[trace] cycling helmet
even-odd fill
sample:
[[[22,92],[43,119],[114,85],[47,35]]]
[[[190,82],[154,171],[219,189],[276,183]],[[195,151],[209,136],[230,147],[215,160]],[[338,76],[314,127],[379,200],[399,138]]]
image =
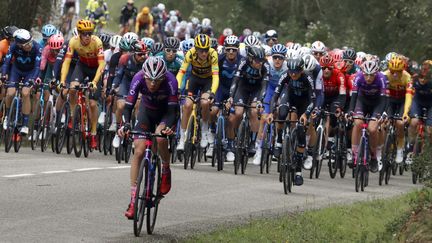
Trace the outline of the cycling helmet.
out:
[[[320,66],[323,67],[333,67],[335,63],[335,61],[332,55],[327,54],[323,56],[322,56],[319,61]]]
[[[286,55],[287,59],[295,59],[299,58],[299,54],[298,51],[297,51],[293,49],[288,49]]]
[[[224,41],[224,46],[227,47],[234,47],[238,48],[240,44],[239,39],[237,36],[233,35],[230,35],[226,37]]]
[[[124,38],[130,40],[139,40],[139,38],[137,34],[133,32],[128,32],[124,34],[123,37]]]
[[[150,48],[154,45],[154,43],[155,41],[151,38],[147,37],[145,37],[140,40],[143,41],[149,49]]]
[[[394,56],[397,56],[397,53],[395,52],[388,52],[390,53],[386,54],[385,59],[387,62],[391,60]]]
[[[331,52],[333,58],[335,62],[338,62],[342,60],[343,55],[343,51],[341,50],[335,50]]]
[[[258,38],[259,40],[261,37],[261,33],[259,31],[255,31],[251,34],[254,36]]]
[[[9,38],[13,37],[13,33],[17,30],[19,29],[15,26],[7,26],[2,29],[2,33],[5,38]]]
[[[99,37],[102,42],[104,46],[108,46],[110,42],[111,38],[111,35],[104,33],[100,33],[98,37]]]
[[[78,31],[78,32],[93,31],[94,31],[95,26],[94,25],[90,20],[86,20],[82,19],[77,22],[76,27]]]
[[[150,12],[150,11],[149,7],[146,6],[142,8],[141,12],[144,14],[149,14]]]
[[[77,35],[78,37],[78,32],[77,27],[74,27],[72,30],[72,35],[76,37]]]
[[[311,47],[311,51],[313,52],[324,53],[326,49],[326,47],[323,42],[319,41],[316,41],[312,43]]]
[[[218,45],[218,40],[215,38],[211,38],[211,48],[216,49],[217,49]]]
[[[57,50],[61,49],[64,43],[64,39],[63,35],[59,34],[55,34],[50,37],[48,41],[48,45],[49,45],[51,49],[56,50]]]
[[[356,58],[356,53],[354,49],[352,48],[348,48],[344,51],[343,52],[343,59],[348,60],[355,60]]]
[[[202,23],[202,27],[205,28],[209,28],[211,24],[211,20],[208,18],[203,18]]]
[[[249,48],[248,49],[247,54],[250,58],[263,60],[266,57],[265,52],[263,48],[258,46],[253,46]]]
[[[252,35],[252,31],[248,28],[245,28],[242,33],[243,33],[243,36],[247,36]]]
[[[364,52],[357,52],[356,55],[357,59],[358,58],[364,59],[366,57],[366,53]]]
[[[391,71],[400,71],[404,70],[405,66],[405,63],[403,59],[399,56],[393,56],[388,63],[388,69]]]
[[[297,51],[302,47],[300,43],[294,43],[288,48],[290,49],[297,50]]]
[[[132,40],[122,37],[119,43],[119,46],[120,50],[125,51],[130,51],[131,47],[131,44],[133,40]]]
[[[194,25],[198,25],[199,23],[199,19],[195,17],[192,17],[191,19],[191,23]]]
[[[287,49],[284,45],[280,44],[275,44],[277,45],[273,45],[273,47],[271,49],[271,55],[281,55],[285,57],[285,56],[287,53]]]
[[[260,44],[260,43],[259,39],[255,36],[254,35],[251,35],[247,36],[244,40],[244,44],[247,46],[255,46]]]
[[[176,16],[176,11],[174,10],[170,10],[169,12],[169,16]]]
[[[170,19],[171,24],[178,22],[178,17],[174,15],[170,16],[169,21]]]
[[[363,63],[363,58],[357,57],[354,62],[356,62],[354,63],[358,66],[361,66]]]
[[[203,49],[209,49],[211,44],[210,37],[207,35],[203,34],[199,34],[195,37],[194,41],[195,41],[194,45],[196,48]]]
[[[305,56],[303,55],[311,54],[311,49],[308,47],[301,47],[298,51],[300,56]]]
[[[169,37],[164,40],[164,47],[167,48],[174,49],[178,49],[180,45],[180,42],[178,38],[174,37]]]
[[[183,28],[183,30],[187,28],[188,24],[187,25],[187,21],[183,21],[185,20],[181,21],[179,25],[182,30]]]
[[[309,72],[314,70],[316,68],[317,62],[314,56],[310,54],[307,54],[302,57],[304,64],[304,70]]]
[[[366,74],[374,74],[379,71],[379,66],[377,62],[376,61],[368,60],[370,61],[365,61],[362,65],[362,71]]]
[[[110,47],[114,48],[118,48],[119,44],[120,41],[122,37],[119,35],[116,35],[112,36],[109,42]]]
[[[152,46],[151,51],[151,52],[154,56],[155,55],[158,53],[163,51],[164,50],[164,46],[163,43],[159,42],[157,42]]]
[[[185,53],[191,49],[193,46],[194,48],[194,39],[190,38],[192,39],[190,39],[183,41],[182,45],[182,49],[184,53]]]
[[[142,67],[144,73],[144,77],[147,79],[156,80],[160,79],[166,74],[167,70],[166,65],[163,59],[159,57],[150,57],[148,58],[147,58]]]
[[[233,32],[231,28],[225,28],[223,31],[223,35],[225,36],[229,36],[233,34]]]
[[[133,51],[135,53],[145,53],[147,52],[147,48],[145,44],[143,43],[145,42],[139,41],[134,40],[131,44],[130,46],[131,51]]]
[[[157,6],[158,9],[162,11],[166,10],[165,9],[165,5],[163,3],[159,3]]]
[[[267,39],[272,38],[278,38],[278,35],[276,31],[274,30],[268,30],[265,34],[264,38],[267,40]]]
[[[56,34],[57,30],[57,29],[54,25],[50,24],[47,24],[42,27],[41,32],[44,38],[45,37],[49,37],[55,34]]]
[[[287,65],[288,71],[296,72],[300,72],[303,71],[304,64],[303,59],[299,58],[295,58],[297,59],[291,59],[287,60]]]
[[[30,42],[32,40],[32,36],[31,36],[30,32],[24,29],[19,29],[14,32],[13,36],[18,44],[24,44]]]

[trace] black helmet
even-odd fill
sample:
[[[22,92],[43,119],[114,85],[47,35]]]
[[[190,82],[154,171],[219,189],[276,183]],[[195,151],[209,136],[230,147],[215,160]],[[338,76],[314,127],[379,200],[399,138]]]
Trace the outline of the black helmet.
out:
[[[292,71],[297,72],[303,71],[304,62],[302,58],[296,58],[294,59],[288,59],[287,64],[288,71]]]
[[[100,33],[98,37],[99,37],[103,44],[103,46],[108,46],[111,39],[111,35],[106,33]]]
[[[15,26],[7,26],[2,29],[2,33],[5,38],[9,38],[13,37],[13,33],[17,30],[19,29]]]
[[[154,44],[151,49],[151,53],[154,55],[155,55],[160,52],[163,51],[164,47],[164,45],[160,42],[158,42]]]
[[[355,60],[356,58],[356,52],[353,48],[349,48],[344,51],[343,52],[343,59]]]
[[[255,59],[265,60],[265,52],[263,48],[258,46],[252,46],[248,48],[247,53],[248,57]]]
[[[211,38],[211,48],[216,49],[218,46],[218,40],[215,38]]]
[[[167,48],[174,49],[178,49],[180,45],[180,42],[178,38],[174,37],[169,37],[164,40],[164,47]]]

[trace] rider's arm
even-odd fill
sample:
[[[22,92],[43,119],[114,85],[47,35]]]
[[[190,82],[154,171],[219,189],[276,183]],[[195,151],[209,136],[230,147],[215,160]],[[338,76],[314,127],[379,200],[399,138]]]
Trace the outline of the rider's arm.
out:
[[[132,111],[138,98],[140,91],[145,83],[144,78],[143,71],[141,71],[135,75],[131,82],[131,84],[128,95],[125,102],[125,107],[123,113],[123,118],[125,123],[130,123]]]
[[[148,30],[148,34],[151,38],[153,31],[153,27],[154,29],[153,24],[154,20],[153,22],[153,17],[149,12],[149,20],[148,27],[149,25]]]
[[[346,86],[346,82],[345,75],[341,72],[340,72],[337,77],[339,82],[339,95],[337,101],[339,108],[343,108],[345,105],[347,89]]]
[[[216,94],[216,92],[219,86],[219,73],[218,56],[217,51],[213,49],[210,49],[211,59],[212,66],[211,64],[212,79],[211,92],[214,94]]]
[[[135,33],[137,33],[138,35],[140,27],[140,23],[139,19],[140,19],[142,14],[140,13],[138,13],[135,21]]]
[[[60,80],[61,70],[61,68],[65,54],[67,51],[67,45],[65,44],[58,54],[56,58],[56,60],[53,66],[54,79],[55,78],[57,79],[55,80]]]
[[[231,87],[230,88],[230,97],[233,98],[237,90],[238,84],[240,81],[242,73],[242,70],[246,64],[246,61],[244,60],[242,60],[239,65],[236,72],[235,72]]]
[[[413,96],[414,92],[412,85],[412,79],[410,78],[407,84],[405,98],[404,110],[404,114],[408,114],[409,111],[411,107],[412,101]]]
[[[164,116],[161,120],[161,123],[163,123],[168,127],[172,128],[176,125],[178,118],[179,112],[178,91],[177,81],[172,73],[167,72],[166,77],[167,78],[169,83],[170,91],[168,98],[168,106],[166,112]]]
[[[65,85],[67,75],[69,71],[70,65],[74,52],[73,45],[71,45],[72,41],[76,39],[72,39],[69,43],[69,45],[66,53],[63,62],[61,70],[61,77],[60,81],[63,86]]]
[[[9,49],[8,53],[6,55],[2,69],[2,74],[4,75],[9,73],[9,70],[12,57],[14,52],[16,48],[16,44],[12,44]]]
[[[264,98],[266,95],[266,93],[269,81],[269,71],[268,73],[269,68],[268,63],[267,63],[263,65],[263,69],[265,67],[266,69],[265,74],[261,83],[260,96],[261,97],[260,101],[263,102]]]
[[[128,59],[123,56],[127,55],[125,56],[128,57],[128,54],[124,54],[120,59],[119,64],[119,66],[112,83],[112,87],[115,88],[119,87],[120,84],[123,78],[124,73],[127,62]],[[123,60],[126,59],[126,61]]]
[[[354,107],[355,108],[358,95],[358,91],[359,87],[358,88],[359,83],[360,75],[356,75],[352,82],[351,101],[350,99],[349,112],[350,112],[354,111]]]
[[[36,51],[35,54],[35,60],[33,73],[31,78],[34,79],[36,79],[38,77],[40,70],[41,61],[42,49],[40,45],[34,42],[33,44]]]
[[[315,107],[319,107],[320,106],[315,106],[316,102],[317,99],[315,95],[315,91],[313,87],[314,86],[310,86],[308,90],[308,97],[311,97],[310,102],[306,109],[305,113],[308,117],[311,114]]]
[[[306,77],[308,80],[313,91],[311,96],[309,97],[312,97],[314,102],[314,107],[318,107],[320,108],[323,106],[324,102],[323,82],[322,73],[323,73],[321,69],[318,73],[317,78],[314,80],[311,76],[307,75],[306,76]]]
[[[386,110],[388,99],[388,98],[387,79],[385,75],[383,75],[379,77],[381,85],[380,95],[379,100],[377,105],[378,105],[377,111],[381,114]]]
[[[182,64],[176,77],[178,83],[178,87],[182,87],[183,80],[183,76],[184,76],[190,64],[191,60],[191,58],[192,54],[190,50],[186,53],[186,54]]]
[[[94,86],[99,82],[103,73],[105,66],[104,54],[102,41],[98,38],[97,39],[96,38],[97,42],[98,55],[97,53],[98,67],[95,76],[92,82],[93,82]]]

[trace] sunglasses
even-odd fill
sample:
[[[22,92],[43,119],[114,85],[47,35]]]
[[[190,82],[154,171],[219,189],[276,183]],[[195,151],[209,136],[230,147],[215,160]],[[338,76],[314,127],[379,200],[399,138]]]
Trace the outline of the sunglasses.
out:
[[[252,61],[257,64],[261,64],[265,62],[266,60],[265,59],[253,58]]]
[[[296,75],[301,73],[303,71],[299,70],[289,70],[288,73],[290,75]]]
[[[170,52],[177,53],[177,50],[175,49],[170,48],[166,48],[165,51],[166,52]]]
[[[353,65],[352,64],[355,62],[353,60],[347,59],[342,60],[347,64]]]
[[[401,74],[402,72],[402,70],[400,71],[389,70],[391,74]]]
[[[17,44],[18,46],[23,47],[27,47],[32,45],[32,41],[29,41],[29,42],[22,44]]]
[[[312,52],[313,55],[319,56],[323,56],[325,54],[322,52]]]
[[[197,51],[200,53],[208,53],[209,51],[209,49],[203,49],[197,48]]]
[[[274,55],[273,54],[272,59],[279,60],[284,60],[285,59],[284,56],[278,55]]]
[[[94,33],[90,31],[86,32],[80,32],[80,35],[83,36],[90,36]]]
[[[376,73],[369,74],[365,73],[363,73],[365,77],[374,77]]]
[[[138,55],[136,56],[142,57],[147,56],[147,53],[140,52],[136,52],[135,55]]]
[[[161,83],[164,79],[165,78],[155,79],[146,78],[146,82],[148,82],[152,84],[157,84]]]
[[[328,66],[324,66],[323,65],[322,70],[326,70],[327,69],[331,71],[335,68],[333,67]]]
[[[228,52],[237,52],[238,50],[238,48],[225,48],[225,51]]]

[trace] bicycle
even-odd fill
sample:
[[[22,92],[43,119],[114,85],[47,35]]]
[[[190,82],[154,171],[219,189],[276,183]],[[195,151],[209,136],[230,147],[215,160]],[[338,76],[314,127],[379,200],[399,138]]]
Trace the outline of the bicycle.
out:
[[[160,193],[161,179],[161,159],[155,154],[152,151],[157,149],[156,140],[157,137],[161,137],[166,138],[167,136],[159,134],[149,133],[145,133],[133,131],[129,135],[141,135],[147,138],[146,143],[145,155],[140,165],[140,168],[137,180],[136,195],[134,205],[136,205],[133,222],[134,233],[136,237],[140,236],[141,231],[144,220],[144,216],[146,216],[146,227],[148,235],[153,233],[153,232],[157,217],[159,202],[165,197]]]
[[[8,153],[14,144],[14,150],[17,154],[21,146],[22,142],[22,138],[20,133],[18,129],[20,127],[20,123],[22,119],[21,106],[22,108],[22,98],[21,91],[24,85],[23,80],[21,80],[18,84],[9,110],[7,127],[4,135],[5,147],[5,152]],[[32,83],[33,81],[28,80]]]
[[[422,108],[422,112],[421,116],[417,117],[419,119],[419,123],[418,123],[416,136],[412,151],[413,155],[413,158],[419,156],[422,152],[424,147],[425,141],[425,122],[427,119],[427,110],[426,108]],[[423,172],[421,167],[420,169],[419,166],[411,165],[412,176],[412,180],[413,184],[417,184],[417,180],[421,180],[423,176]]]
[[[403,156],[403,160],[401,164],[399,166],[398,164],[399,171],[399,175],[403,175],[404,171],[408,171],[408,169],[409,165],[407,165],[406,160],[407,160],[410,149],[408,131],[409,123],[406,123],[404,126],[404,139]]]
[[[310,170],[310,179],[312,179],[314,174],[315,174],[315,178],[318,179],[321,171],[323,159],[326,148],[326,142],[325,144],[326,139],[327,129],[325,128],[325,124],[329,114],[329,112],[324,111],[320,111],[315,123],[317,139],[317,141],[314,147],[313,148],[313,159],[312,166]]]
[[[263,174],[264,168],[265,166],[265,170],[268,175],[271,166],[272,160],[271,158],[273,154],[275,128],[274,123],[266,124],[265,122],[263,132],[264,130],[264,136],[263,138],[261,147],[262,151],[260,165],[260,173]]]
[[[4,118],[6,111],[6,101],[5,96],[0,103],[0,146],[3,140],[5,131],[4,132],[3,126]],[[0,85],[0,92],[2,92],[2,85]]]
[[[397,165],[395,160],[396,158],[397,146],[396,129],[395,124],[397,120],[402,120],[400,117],[394,116],[389,118],[389,123],[387,129],[387,133],[384,144],[382,153],[382,157],[383,167],[379,174],[379,185],[382,185],[383,179],[386,185],[389,183],[390,175],[394,169]]]
[[[88,156],[90,149],[89,138],[90,140],[90,124],[89,107],[87,103],[86,95],[83,94],[85,90],[89,89],[90,86],[81,84],[76,86],[75,88],[77,91],[77,98],[78,96],[77,102],[74,113],[72,132],[72,144],[74,151],[76,157],[80,157],[83,151],[85,157],[89,157]]]
[[[348,124],[341,113],[328,113],[331,115],[340,115],[337,119],[337,123],[336,130],[334,136],[334,143],[333,148],[329,149],[329,161],[328,163],[330,176],[333,180],[335,177],[339,168],[339,173],[341,178],[345,178],[344,177],[346,173],[347,162],[347,151],[348,143],[347,139],[348,133]]]
[[[108,155],[108,152],[111,156],[113,152],[112,141],[115,135],[115,132],[109,131],[109,127],[112,125],[113,121],[113,111],[115,92],[114,91],[110,92],[107,98],[105,98],[103,105],[103,109],[105,112],[105,117],[103,126],[102,131],[102,139],[100,141],[104,155]]]
[[[215,137],[212,154],[212,159],[211,163],[213,168],[216,164],[217,166],[217,171],[219,171],[223,170],[225,157],[225,151],[227,147],[228,141],[226,135],[226,119],[229,114],[229,110],[225,107],[226,102],[221,102],[223,103],[216,103],[213,105],[219,107],[219,109],[223,109],[219,112],[216,123],[216,130]]]
[[[71,154],[73,147],[72,124],[71,115],[71,111],[69,99],[69,91],[72,87],[67,90],[67,92],[65,96],[61,90],[60,95],[65,101],[61,108],[60,112],[57,114],[58,118],[56,122],[56,132],[55,139],[56,153],[60,155],[66,141],[66,146],[67,154]]]
[[[244,174],[247,166],[249,154],[249,149],[251,137],[250,132],[251,134],[249,120],[250,122],[249,114],[249,110],[252,109],[257,108],[257,106],[251,106],[246,104],[240,103],[235,103],[234,106],[239,106],[244,108],[244,110],[240,124],[236,134],[235,145],[234,173],[237,175],[240,168],[242,174]],[[258,119],[260,119],[260,114],[258,114]]]
[[[359,143],[358,149],[357,156],[354,161],[354,168],[353,168],[355,176],[355,191],[359,193],[359,190],[364,191],[364,188],[368,186],[369,168],[370,154],[369,139],[369,135],[367,130],[368,126],[368,122],[377,119],[366,117],[353,117],[353,119],[358,119],[363,120],[364,123],[362,125],[360,144]]]

